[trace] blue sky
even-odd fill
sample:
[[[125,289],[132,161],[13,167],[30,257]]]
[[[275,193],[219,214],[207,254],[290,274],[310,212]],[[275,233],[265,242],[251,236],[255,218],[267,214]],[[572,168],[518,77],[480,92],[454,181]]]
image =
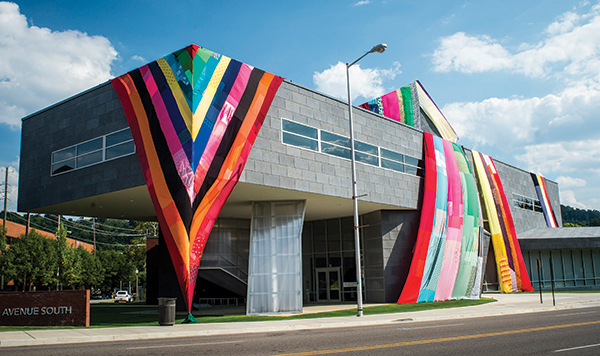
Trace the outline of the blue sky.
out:
[[[419,79],[461,137],[458,143],[485,152],[492,157],[559,182],[562,203],[576,207],[600,209],[600,8],[598,1],[470,1],[456,2],[434,1],[250,1],[55,1],[0,2],[0,167],[10,166],[10,210],[16,209],[21,118],[40,109],[193,43],[271,72],[303,85],[345,99],[344,63],[352,61],[379,42],[387,43],[389,49],[383,54],[373,54],[363,59],[353,74],[354,103],[358,104]]]

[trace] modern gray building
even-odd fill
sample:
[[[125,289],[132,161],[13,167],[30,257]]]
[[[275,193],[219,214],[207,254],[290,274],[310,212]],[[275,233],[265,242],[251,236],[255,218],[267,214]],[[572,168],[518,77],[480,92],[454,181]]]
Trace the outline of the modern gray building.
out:
[[[240,179],[220,214],[209,239],[201,263],[195,298],[243,298],[252,293],[247,286],[251,265],[251,220],[259,209],[287,209],[286,204],[303,203],[301,245],[300,284],[303,303],[356,301],[356,282],[350,154],[347,144],[349,135],[347,103],[286,80],[280,86],[252,149]],[[22,121],[21,153],[18,210],[24,212],[145,220],[157,220],[122,106],[111,84],[107,82],[26,117]],[[419,224],[423,184],[423,131],[439,135],[426,112],[421,109],[415,94],[414,128],[360,108],[354,107],[354,137],[356,141],[362,266],[365,302],[396,302],[406,280]],[[538,276],[530,270],[538,256],[582,256],[561,260],[561,265],[572,265],[561,274],[566,286],[597,286],[600,282],[600,247],[598,237],[571,246],[569,236],[558,246],[547,242],[554,239],[544,237],[546,223],[529,172],[495,160],[508,200],[512,199],[511,210],[533,284]],[[165,296],[177,289],[176,281],[169,286],[169,259],[164,245],[161,252],[149,253],[149,275],[155,273],[156,295]],[[560,205],[557,183],[546,180],[550,203],[560,224]],[[488,289],[498,288],[493,258],[488,258],[486,284]],[[540,231],[539,243],[532,244],[528,231]],[[584,282],[580,284],[577,264],[586,268]]]

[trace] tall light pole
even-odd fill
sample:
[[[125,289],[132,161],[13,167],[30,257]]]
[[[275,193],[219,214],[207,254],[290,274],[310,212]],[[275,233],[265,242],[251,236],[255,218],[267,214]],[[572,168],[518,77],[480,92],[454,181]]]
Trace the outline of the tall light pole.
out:
[[[349,71],[350,67],[355,64],[367,55],[375,52],[382,53],[386,50],[387,45],[383,43],[372,47],[372,49],[350,64],[346,63],[348,96],[349,123],[351,154],[352,176],[352,193],[354,217],[355,254],[356,262],[357,294],[357,316],[359,317],[363,315],[362,295],[362,279],[361,272],[360,249],[359,223],[358,210],[356,175],[356,168],[354,143],[353,132],[353,123],[352,108],[351,89]]]
[[[9,166],[7,166],[5,170],[5,174],[4,191],[4,205],[3,228],[7,227],[6,226],[7,214],[7,210],[8,190],[8,180],[9,170]]]

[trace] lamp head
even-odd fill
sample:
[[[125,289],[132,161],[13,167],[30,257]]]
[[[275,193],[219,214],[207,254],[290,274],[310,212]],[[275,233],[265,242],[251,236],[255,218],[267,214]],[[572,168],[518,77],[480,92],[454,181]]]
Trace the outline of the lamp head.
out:
[[[371,53],[375,53],[373,52],[381,53],[385,52],[385,51],[387,48],[387,44],[383,43],[376,45],[372,47],[372,49],[368,52]]]

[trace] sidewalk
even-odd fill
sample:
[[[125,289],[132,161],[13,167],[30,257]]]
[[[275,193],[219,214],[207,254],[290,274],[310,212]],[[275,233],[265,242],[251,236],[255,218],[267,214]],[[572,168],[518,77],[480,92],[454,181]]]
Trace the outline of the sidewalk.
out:
[[[13,346],[70,343],[141,339],[246,333],[251,332],[274,332],[278,331],[372,325],[399,322],[442,320],[447,319],[536,312],[551,310],[600,306],[600,293],[556,293],[556,306],[552,306],[552,296],[548,293],[543,294],[544,303],[540,304],[539,294],[529,293],[527,294],[484,294],[484,297],[495,298],[497,302],[467,307],[392,314],[371,315],[360,317],[342,317],[313,319],[235,323],[185,324],[177,324],[173,326],[152,326],[109,328],[93,328],[5,332],[0,332],[0,346]],[[308,313],[354,307],[354,305],[331,305],[329,306],[310,306],[304,308],[304,313]]]

